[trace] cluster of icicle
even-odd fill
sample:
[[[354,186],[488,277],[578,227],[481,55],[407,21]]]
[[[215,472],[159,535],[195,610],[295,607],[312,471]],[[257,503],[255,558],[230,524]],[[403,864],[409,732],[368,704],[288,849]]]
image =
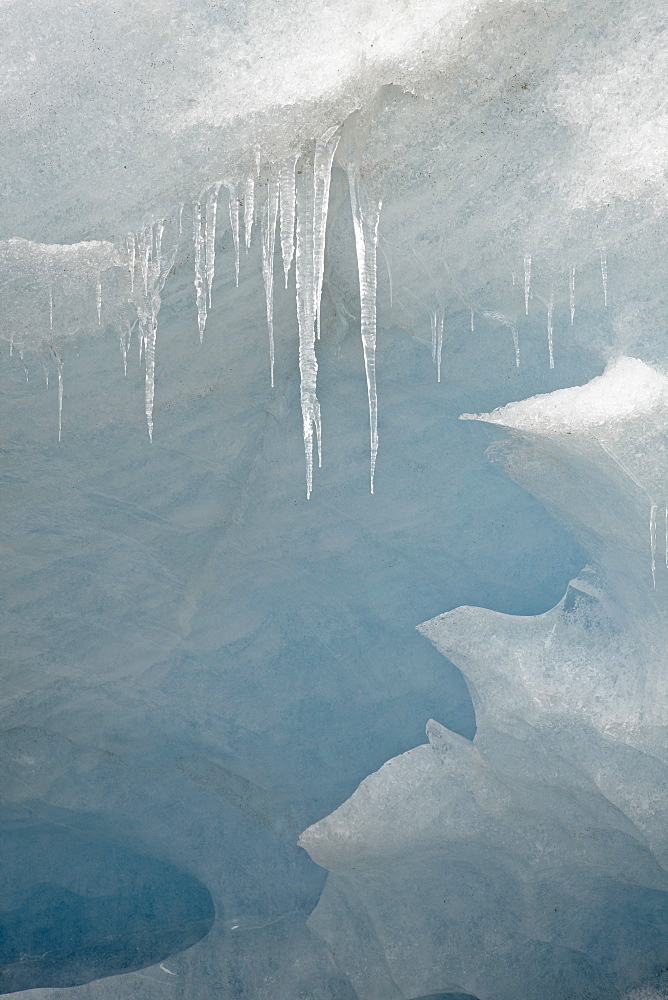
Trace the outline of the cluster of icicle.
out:
[[[283,163],[270,163],[262,169],[259,151],[254,171],[242,181],[221,180],[209,186],[192,206],[196,300],[199,336],[202,341],[210,308],[215,271],[216,231],[221,189],[227,191],[229,220],[235,252],[235,273],[238,286],[240,265],[240,229],[242,212],[246,250],[250,249],[256,212],[261,216],[262,263],[269,342],[269,375],[273,388],[275,363],[273,314],[274,270],[277,231],[279,235],[285,284],[294,261],[299,345],[300,392],[306,465],[306,496],[312,494],[314,455],[322,462],[322,424],[318,398],[316,341],[320,339],[326,232],[332,167],[340,137],[340,125],[326,131],[310,150]],[[154,221],[128,237],[124,248],[100,242],[48,246],[18,239],[0,242],[0,266],[7,264],[23,297],[34,286],[33,302],[50,331],[45,337],[58,371],[58,437],[62,430],[63,360],[54,343],[54,320],[60,298],[66,304],[68,295],[84,300],[93,285],[98,327],[103,323],[103,283],[110,301],[104,319],[118,326],[125,373],[132,334],[137,331],[140,358],[145,368],[145,410],[149,439],[153,437],[157,329],[162,290],[175,261],[184,229],[184,204],[173,218]],[[378,408],[376,378],[376,261],[381,200],[366,187],[354,162],[346,164],[357,256],[361,312],[361,335],[367,385],[370,432],[370,489],[373,494],[378,440]],[[549,365],[554,368],[553,335],[554,290],[546,300],[532,290],[532,257],[524,255],[524,311],[528,316],[530,299],[536,297],[546,305]],[[441,376],[445,311],[441,305],[431,316],[432,356],[439,383]],[[521,362],[516,318],[482,308],[480,314],[512,330],[516,366]],[[570,322],[575,320],[575,267],[569,269]],[[600,256],[604,303],[607,307],[608,280],[607,259],[604,249]],[[475,306],[467,301],[473,331]],[[26,324],[22,316],[19,337]]]
[[[324,274],[325,244],[332,165],[340,137],[340,128],[334,125],[317,141],[313,150],[283,164],[270,164],[265,171],[266,195],[262,209],[262,259],[269,341],[270,384],[274,387],[274,330],[273,323],[274,255],[277,230],[279,231],[285,286],[294,260],[299,348],[300,392],[306,465],[306,496],[310,497],[313,486],[314,453],[317,448],[318,464],[322,463],[322,429],[320,407],[317,395],[317,371],[316,341],[321,337],[321,302]],[[359,275],[361,310],[361,330],[370,414],[370,484],[372,494],[378,444],[375,360],[376,344],[376,257],[381,201],[369,196],[355,166],[350,164],[348,171]],[[211,303],[215,264],[216,229],[220,191],[224,186],[228,192],[229,220],[234,243],[236,283],[239,279],[240,207],[243,202],[244,233],[246,249],[250,248],[254,223],[256,186],[261,174],[258,156],[255,174],[248,177],[243,184],[220,181],[213,184],[193,206],[195,280],[199,335],[202,340]]]

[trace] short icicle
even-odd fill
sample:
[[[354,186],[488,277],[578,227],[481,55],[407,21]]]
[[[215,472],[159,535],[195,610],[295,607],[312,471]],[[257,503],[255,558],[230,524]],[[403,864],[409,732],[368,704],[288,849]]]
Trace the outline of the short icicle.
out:
[[[102,303],[102,287],[101,274],[102,273],[98,272],[96,287],[96,301],[97,309],[98,325],[101,325]]]
[[[295,250],[294,244],[295,222],[295,180],[296,160],[282,166],[280,172],[280,230],[281,246],[285,278],[285,287],[288,287],[288,276]]]
[[[237,184],[226,183],[229,196],[229,213],[235,253],[235,273],[236,285],[238,288],[239,282],[239,202],[237,188]]]
[[[600,261],[602,280],[604,300],[604,307],[607,308],[608,292],[608,277],[607,256],[605,248],[601,248]]]
[[[306,463],[306,495],[309,499],[312,491],[313,469],[313,436],[315,431],[318,450],[319,466],[321,462],[321,424],[320,405],[316,395],[318,367],[315,350],[314,288],[315,282],[313,224],[314,193],[313,176],[313,165],[307,161],[302,161],[302,168],[297,176],[296,191],[297,220],[296,259],[296,290],[299,342],[300,390]]]
[[[332,166],[335,153],[340,139],[339,126],[333,126],[316,142],[314,169],[314,231],[315,301],[316,335],[320,340],[321,301],[324,277],[325,245]]]
[[[554,369],[553,340],[553,320],[554,298],[554,293],[552,289],[547,305],[547,335],[548,341],[549,363],[550,369]]]
[[[215,250],[217,207],[218,195],[221,184],[219,183],[212,188],[207,197],[205,223],[205,269],[208,299],[208,307],[211,308],[212,302],[212,289],[215,267]]]
[[[529,304],[531,280],[531,254],[524,254],[524,285],[525,307],[525,315],[528,316],[529,310]]]
[[[360,292],[361,318],[361,331],[368,395],[370,422],[370,490],[373,495],[375,469],[378,446],[377,412],[376,359],[376,288],[377,284],[376,261],[378,230],[382,200],[373,198],[362,185],[356,166],[350,163],[348,169],[349,185],[355,236]]]
[[[144,337],[145,371],[145,409],[149,439],[152,443],[153,431],[153,411],[155,391],[155,363],[157,328],[157,314],[159,306],[159,297],[154,294],[152,303],[150,316],[145,320]],[[156,305],[156,297],[158,300]]]
[[[194,255],[195,273],[194,282],[196,290],[196,299],[198,319],[198,326],[200,343],[202,343],[207,316],[207,302],[205,288],[205,264],[203,250],[205,250],[204,240],[202,232],[202,214],[201,205],[198,200],[193,207],[194,243]]]
[[[277,173],[271,172],[267,183],[267,195],[266,216],[263,224],[262,247],[263,274],[265,290],[270,362],[270,384],[274,388],[274,362],[275,358],[273,320],[274,257],[279,195],[279,179]]]
[[[128,234],[126,242],[128,257],[128,266],[132,293],[134,290],[134,279],[136,255],[136,243],[134,234]]]
[[[62,420],[63,398],[63,360],[52,345],[51,351],[56,364],[58,380],[58,442],[61,443],[62,433]]]
[[[49,283],[49,326],[51,332],[53,329],[53,285]]]
[[[251,244],[253,221],[254,223],[255,195],[255,177],[249,176],[246,181],[245,187],[244,204],[244,228],[246,252],[250,249]]]
[[[432,339],[432,360],[436,367],[437,371],[437,382],[440,383],[441,379],[441,363],[443,339],[444,315],[443,309],[438,309],[431,315]]]
[[[475,330],[475,322],[474,311],[472,307],[470,310],[470,331],[473,333]]]
[[[569,284],[570,315],[571,327],[574,323],[575,307],[575,266],[570,267]]]

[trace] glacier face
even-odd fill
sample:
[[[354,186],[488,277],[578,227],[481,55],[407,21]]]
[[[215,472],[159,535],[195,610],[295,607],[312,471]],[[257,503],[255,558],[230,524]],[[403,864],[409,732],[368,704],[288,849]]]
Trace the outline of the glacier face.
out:
[[[571,2],[268,2],[228,5],[181,0],[118,5],[6,0],[0,7],[3,60],[0,270],[3,466],[2,840],[20,843],[0,903],[15,949],[2,959],[16,984],[50,1000],[161,996],[331,1000],[612,996],[656,990],[664,963],[664,545],[665,291],[662,270],[666,208],[665,27],[658,13],[626,0],[582,6]],[[43,913],[71,928],[65,945],[43,933]],[[483,454],[490,441],[511,477]],[[458,421],[477,409],[487,420]]]
[[[364,781],[344,806],[302,834],[301,843],[332,875],[310,923],[353,971],[360,995],[406,995],[451,981],[482,997],[619,996],[664,968],[666,959],[666,822],[668,807],[662,776],[666,768],[665,601],[668,553],[662,508],[662,567],[656,556],[657,513],[652,491],[665,480],[666,458],[663,427],[668,406],[668,379],[636,359],[620,358],[587,385],[529,399],[475,418],[512,428],[516,439],[503,446],[503,464],[515,479],[554,508],[581,539],[592,560],[552,611],[526,618],[463,606],[418,627],[465,675],[476,709],[477,733],[472,743],[432,720],[426,725],[429,743],[392,760]],[[376,948],[372,958],[354,943],[370,933]]]

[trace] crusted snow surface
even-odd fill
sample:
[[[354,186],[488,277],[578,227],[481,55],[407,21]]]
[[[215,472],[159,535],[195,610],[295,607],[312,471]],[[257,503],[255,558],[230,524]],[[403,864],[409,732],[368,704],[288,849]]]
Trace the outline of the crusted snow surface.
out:
[[[668,377],[636,358],[622,357],[609,362],[604,373],[584,385],[565,388],[517,402],[511,402],[489,413],[461,415],[462,420],[478,420],[520,430],[549,434],[586,433],[607,424],[643,416],[668,406]]]

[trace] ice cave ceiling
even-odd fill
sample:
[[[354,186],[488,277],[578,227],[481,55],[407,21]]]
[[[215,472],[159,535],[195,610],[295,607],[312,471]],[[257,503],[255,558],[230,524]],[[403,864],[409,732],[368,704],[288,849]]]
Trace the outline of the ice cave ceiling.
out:
[[[668,995],[668,755],[665,668],[668,587],[667,314],[665,234],[668,212],[668,8],[644,0],[245,0],[137,0],[0,1],[0,494],[2,501],[0,596],[0,992],[44,1000],[360,1000],[655,1000]]]

